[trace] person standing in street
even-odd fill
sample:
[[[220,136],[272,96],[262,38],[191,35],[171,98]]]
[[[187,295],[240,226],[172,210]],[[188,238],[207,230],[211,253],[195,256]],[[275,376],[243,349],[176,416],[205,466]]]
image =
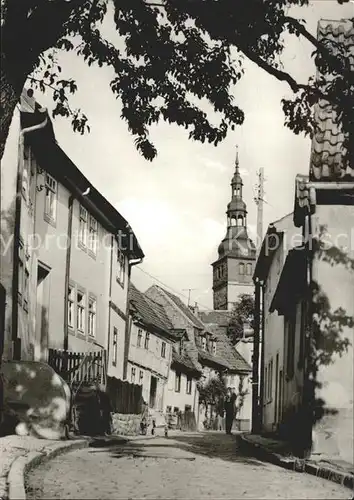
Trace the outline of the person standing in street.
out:
[[[236,396],[232,391],[230,387],[228,387],[226,396],[224,401],[225,419],[226,434],[231,434],[231,431],[233,422],[235,415],[235,406]]]

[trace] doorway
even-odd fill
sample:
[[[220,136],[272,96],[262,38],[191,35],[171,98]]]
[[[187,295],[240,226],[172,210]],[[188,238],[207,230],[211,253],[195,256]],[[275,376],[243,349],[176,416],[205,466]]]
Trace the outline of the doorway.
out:
[[[149,406],[154,409],[156,402],[157,382],[157,377],[151,376],[150,391],[149,402]]]
[[[49,334],[49,293],[50,289],[49,285],[50,273],[50,268],[42,263],[38,262],[37,269],[36,312],[36,319],[34,355],[35,361],[47,361]]]

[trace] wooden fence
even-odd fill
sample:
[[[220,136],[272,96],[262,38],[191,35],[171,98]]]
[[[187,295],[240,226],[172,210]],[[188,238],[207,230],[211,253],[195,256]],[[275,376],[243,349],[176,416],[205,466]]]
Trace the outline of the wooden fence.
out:
[[[49,349],[48,358],[48,363],[68,384],[85,382],[106,384],[106,367],[107,359],[105,350],[103,350],[92,352],[75,352],[52,349]]]
[[[109,396],[113,411],[116,413],[127,414],[140,414],[142,410],[142,386],[123,381],[114,377],[107,377],[107,381],[106,392]]]

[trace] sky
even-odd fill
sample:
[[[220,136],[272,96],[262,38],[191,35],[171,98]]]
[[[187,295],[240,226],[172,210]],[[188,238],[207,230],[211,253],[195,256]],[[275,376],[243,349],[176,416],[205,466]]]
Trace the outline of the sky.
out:
[[[294,180],[297,173],[307,174],[309,168],[310,140],[302,136],[297,136],[284,127],[284,117],[281,106],[281,99],[292,95],[286,83],[280,82],[249,61],[245,61],[245,74],[235,89],[235,102],[245,111],[245,121],[218,146],[198,143],[188,139],[188,132],[176,126],[162,123],[153,128],[151,135],[159,156],[151,163],[139,155],[125,123],[120,119],[120,107],[109,88],[110,72],[104,69],[89,67],[79,58],[69,53],[62,57],[63,76],[75,78],[79,89],[72,104],[81,108],[89,118],[91,133],[83,136],[73,133],[69,121],[59,118],[54,121],[55,134],[59,144],[91,182],[130,223],[145,254],[143,263],[133,268],[132,281],[142,292],[153,284],[163,284],[187,300],[190,291],[191,304],[197,302],[200,308],[212,308],[212,262],[217,259],[217,248],[226,232],[226,206],[231,196],[230,182],[234,171],[236,144],[238,145],[240,166],[244,184],[243,198],[247,202],[249,234],[255,236],[257,208],[254,201],[258,171],[262,166],[265,176],[264,232],[270,223],[292,211],[294,200]],[[305,83],[315,70],[310,55],[313,48],[309,43],[292,37],[288,39],[282,59],[284,67],[299,81]],[[314,0],[308,8],[297,9],[293,14],[305,19],[309,31],[315,35],[319,19],[337,19],[353,17],[354,3],[339,5],[336,0]],[[37,94],[37,101],[51,109],[52,104],[48,96]]]

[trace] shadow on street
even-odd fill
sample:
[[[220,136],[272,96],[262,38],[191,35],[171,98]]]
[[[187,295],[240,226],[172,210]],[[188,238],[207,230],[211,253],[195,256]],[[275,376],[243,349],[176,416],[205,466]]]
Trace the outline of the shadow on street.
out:
[[[100,449],[92,449],[89,453],[98,453],[107,452],[107,446],[111,455],[116,458],[122,458],[126,457],[137,458],[160,458],[179,460],[196,460],[191,454],[212,458],[216,458],[231,462],[239,462],[256,466],[262,466],[263,462],[246,454],[239,446],[239,435],[226,435],[220,432],[218,433],[199,433],[175,435],[166,439],[158,437],[152,439],[132,440],[127,439],[115,440],[99,440],[89,446]]]

